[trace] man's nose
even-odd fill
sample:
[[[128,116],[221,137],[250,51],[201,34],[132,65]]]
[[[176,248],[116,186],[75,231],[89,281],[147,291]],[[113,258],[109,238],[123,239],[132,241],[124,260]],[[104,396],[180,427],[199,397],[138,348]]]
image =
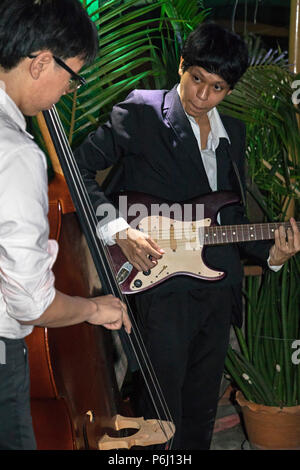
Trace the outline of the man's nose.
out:
[[[197,91],[197,97],[200,99],[204,101],[208,99],[209,91],[209,87],[208,85],[204,85],[204,86],[199,87]]]

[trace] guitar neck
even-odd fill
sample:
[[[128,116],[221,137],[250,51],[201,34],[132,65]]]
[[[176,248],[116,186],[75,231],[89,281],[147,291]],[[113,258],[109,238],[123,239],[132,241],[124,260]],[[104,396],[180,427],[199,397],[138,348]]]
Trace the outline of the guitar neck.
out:
[[[214,245],[231,243],[274,239],[275,235],[275,230],[280,226],[284,226],[286,229],[291,227],[290,222],[276,222],[272,223],[268,223],[248,224],[224,226],[212,226],[204,228],[203,236],[205,245]],[[299,229],[300,229],[300,222],[296,222]],[[202,234],[200,232],[200,239]]]

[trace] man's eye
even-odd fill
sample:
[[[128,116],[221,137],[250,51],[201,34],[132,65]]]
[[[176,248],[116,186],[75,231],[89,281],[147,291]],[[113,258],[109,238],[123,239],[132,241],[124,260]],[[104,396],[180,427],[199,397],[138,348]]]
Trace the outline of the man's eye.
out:
[[[219,85],[215,85],[215,90],[217,91],[221,91],[224,89]]]
[[[195,75],[193,77],[195,82],[199,83],[201,81],[200,77],[199,77]]]

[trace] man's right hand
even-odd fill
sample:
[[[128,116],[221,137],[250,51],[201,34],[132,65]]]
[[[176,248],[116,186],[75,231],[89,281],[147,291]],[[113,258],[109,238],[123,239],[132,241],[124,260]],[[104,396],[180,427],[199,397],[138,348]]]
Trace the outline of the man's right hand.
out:
[[[115,330],[120,329],[123,324],[128,334],[131,330],[131,323],[127,312],[127,308],[126,304],[119,299],[110,294],[103,296],[95,297],[88,300],[94,303],[96,308],[90,316],[87,322],[96,325],[102,325],[108,329]]]
[[[116,242],[119,246],[130,263],[139,271],[147,271],[156,266],[159,259],[161,259],[164,252],[154,240],[150,236],[143,232],[128,227],[126,230],[119,232],[116,236]]]

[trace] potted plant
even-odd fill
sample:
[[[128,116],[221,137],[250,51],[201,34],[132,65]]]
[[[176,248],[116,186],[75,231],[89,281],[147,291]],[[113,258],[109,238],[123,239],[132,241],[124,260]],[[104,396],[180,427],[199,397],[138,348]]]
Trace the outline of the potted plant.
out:
[[[296,256],[288,261],[278,273],[267,271],[261,276],[247,276],[245,288],[246,310],[244,329],[235,328],[239,346],[239,351],[230,346],[226,360],[226,369],[238,390],[236,397],[238,403],[241,407],[249,440],[254,447],[266,449],[300,449],[300,291],[299,287],[300,271],[300,257]]]

